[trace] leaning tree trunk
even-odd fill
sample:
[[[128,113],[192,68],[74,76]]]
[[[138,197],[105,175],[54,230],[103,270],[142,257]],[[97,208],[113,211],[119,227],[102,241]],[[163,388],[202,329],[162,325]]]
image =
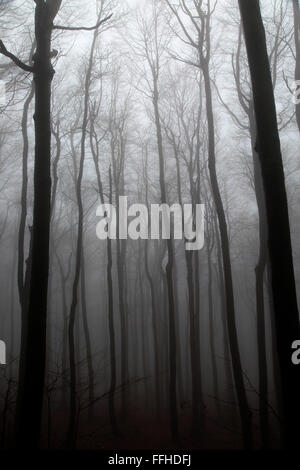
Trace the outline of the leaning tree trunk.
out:
[[[50,118],[51,96],[51,84],[54,73],[51,63],[51,38],[53,21],[60,7],[60,1],[50,3],[46,2],[36,2],[35,19],[36,52],[34,58],[35,106],[35,154],[34,187],[33,231],[31,280],[26,335],[23,353],[20,362],[20,373],[17,403],[16,440],[18,447],[31,448],[39,446],[45,373],[47,308],[47,300],[49,257],[50,210],[51,190],[51,172],[50,168],[51,152],[51,133]]]
[[[227,224],[225,213],[219,187],[216,169],[214,123],[211,86],[207,61],[203,67],[203,73],[205,88],[208,131],[208,148],[209,158],[208,163],[210,176],[211,186],[218,218],[220,232],[223,263],[225,289],[226,295],[226,310],[228,329],[229,342],[230,346],[233,373],[236,389],[243,434],[244,445],[247,449],[252,448],[253,442],[251,412],[249,408],[245,387],[240,355],[236,324],[232,272]]]
[[[252,83],[255,114],[257,129],[257,143],[256,148],[259,155],[265,196],[268,234],[268,243],[272,281],[272,291],[277,339],[277,344],[281,375],[283,410],[283,427],[286,447],[298,447],[298,434],[300,411],[299,395],[300,389],[300,377],[298,369],[291,362],[291,346],[294,340],[299,338],[299,319],[296,294],[290,231],[287,199],[275,104],[273,89],[267,50],[265,33],[258,0],[253,0],[250,8],[248,0],[238,0],[244,28],[244,33]]]

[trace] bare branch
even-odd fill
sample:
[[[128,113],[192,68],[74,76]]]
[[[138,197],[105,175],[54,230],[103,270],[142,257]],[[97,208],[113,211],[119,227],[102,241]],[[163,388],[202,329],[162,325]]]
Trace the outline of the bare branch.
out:
[[[53,29],[63,30],[72,31],[90,31],[94,30],[98,28],[104,23],[108,21],[113,15],[112,13],[105,18],[99,21],[95,26],[89,27],[73,27],[57,25],[53,25]]]
[[[24,63],[13,54],[7,50],[1,39],[0,41],[0,54],[1,54],[9,58],[20,68],[25,71],[29,72],[33,72],[34,68]]]

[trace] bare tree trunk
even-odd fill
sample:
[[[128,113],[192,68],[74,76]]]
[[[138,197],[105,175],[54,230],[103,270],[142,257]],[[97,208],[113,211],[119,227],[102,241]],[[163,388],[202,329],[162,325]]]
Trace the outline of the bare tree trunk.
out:
[[[14,375],[15,363],[14,365],[15,357],[15,293],[16,279],[17,257],[17,245],[16,240],[13,245],[13,253],[12,268],[10,284],[10,358],[9,373],[9,377],[12,379]]]
[[[169,330],[169,391],[168,391],[170,411],[170,421],[172,438],[176,444],[179,438],[177,402],[177,381],[176,358],[177,345],[176,342],[176,325],[175,318],[174,295],[173,273],[174,255],[173,244],[172,239],[168,239],[167,242],[168,260],[166,268],[167,290],[168,294]],[[164,160],[163,149],[162,132],[159,111],[157,80],[154,72],[153,76],[154,80],[153,106],[154,108],[157,137],[160,176],[161,204],[167,204],[167,198],[165,180]]]
[[[208,275],[208,302],[209,324],[209,332],[211,352],[212,368],[214,395],[216,406],[218,419],[221,419],[221,411],[219,399],[219,391],[218,372],[216,359],[215,336],[214,314],[213,301],[213,290],[212,267],[212,262],[211,258],[213,246],[208,242],[209,246],[207,248]]]
[[[27,335],[29,288],[29,282],[25,282],[30,280],[30,271],[31,267],[27,264],[24,278],[25,256],[25,233],[27,213],[28,172],[28,158],[29,152],[28,129],[28,115],[30,104],[34,95],[34,84],[32,84],[29,94],[24,104],[21,128],[22,128],[23,145],[22,164],[22,178],[21,201],[21,211],[18,235],[18,255],[17,278],[18,291],[21,310],[21,337],[20,352],[19,375],[19,381],[22,374],[24,374],[23,363],[22,359],[25,354],[25,348]],[[31,255],[32,239],[32,234],[30,229],[30,248],[28,256],[30,260]]]
[[[35,145],[34,196],[32,260],[31,279],[28,313],[28,322],[22,357],[20,363],[16,431],[17,446],[24,448],[39,447],[45,372],[46,344],[47,303],[49,256],[50,211],[51,189],[51,172],[50,168],[51,152],[51,128],[50,124],[51,84],[54,72],[51,63],[50,55],[51,51],[51,38],[53,21],[60,7],[60,1],[48,2],[36,2],[35,19],[36,52],[34,58],[35,102]],[[35,374],[31,372],[34,363]]]
[[[178,389],[178,394],[180,406],[182,407],[184,402],[184,392],[183,381],[182,366],[181,349],[180,344],[181,346],[180,335],[181,331],[180,330],[180,305],[178,291],[178,270],[176,260],[176,256],[174,259],[174,286],[175,306],[175,310],[176,332],[177,351],[177,355]]]
[[[26,314],[26,309],[24,305],[24,267],[24,250],[25,232],[27,212],[27,201],[28,179],[28,156],[29,152],[28,131],[28,117],[29,107],[34,95],[34,87],[32,83],[31,89],[24,104],[22,122],[23,149],[22,162],[22,178],[21,201],[21,212],[18,239],[18,287],[20,303],[22,310],[25,309],[24,314]]]
[[[270,68],[267,51],[265,33],[258,0],[253,0],[250,9],[247,0],[239,0],[240,10],[244,28],[244,32],[252,84],[257,132],[257,149],[261,166],[263,184],[265,196],[268,232],[268,243],[271,268],[273,297],[279,361],[281,374],[283,406],[283,423],[286,447],[297,448],[298,444],[298,428],[300,413],[299,393],[300,387],[300,377],[297,369],[291,362],[291,346],[295,338],[299,338],[299,318],[296,294],[287,199],[275,105]]]
[[[83,210],[83,204],[81,190],[85,157],[85,149],[87,130],[89,106],[89,94],[90,88],[94,54],[98,30],[96,29],[94,34],[90,52],[88,65],[86,73],[84,89],[84,104],[82,125],[81,134],[81,147],[79,169],[76,184],[76,196],[78,207],[78,221],[77,240],[75,266],[75,270],[73,283],[72,296],[69,321],[69,330],[68,334],[69,342],[70,380],[70,410],[67,441],[70,447],[75,447],[77,430],[76,431],[77,416],[76,393],[76,376],[75,353],[74,331],[76,316],[76,312],[78,300],[78,289],[80,277],[82,260],[83,222],[84,215]]]
[[[223,260],[224,278],[226,297],[226,309],[229,341],[231,353],[233,372],[237,394],[238,401],[243,433],[244,446],[248,449],[253,446],[251,414],[245,390],[243,374],[240,356],[236,326],[232,273],[229,243],[226,218],[222,200],[219,188],[216,170],[215,149],[214,120],[212,102],[211,84],[209,75],[208,64],[206,63],[203,69],[205,87],[208,130],[209,150],[209,170],[212,190],[218,218],[221,240],[221,244]]]
[[[148,256],[149,258],[148,249],[148,244],[146,241],[145,246],[145,256],[144,254],[146,276],[149,283],[150,288],[151,306],[151,311],[152,325],[153,337],[154,359],[154,372],[155,388],[156,408],[157,416],[160,416],[161,401],[160,392],[160,377],[159,354],[159,347],[158,334],[157,317],[155,297],[155,289],[153,279],[150,273],[149,267],[149,263]]]
[[[112,276],[112,265],[113,267],[112,254],[111,240],[108,236],[107,241],[107,261],[106,276],[107,282],[108,304],[109,340],[110,338],[110,379],[109,402],[109,412],[111,425],[114,435],[120,435],[117,422],[115,406],[115,394],[117,378],[116,353],[115,340],[114,311],[113,283]],[[94,120],[95,116],[91,115],[91,121],[90,144],[92,152],[96,175],[101,204],[105,205],[101,175],[99,165],[99,149],[97,137],[94,126]],[[109,203],[112,204],[112,181],[111,166],[109,172]]]
[[[264,277],[267,260],[267,239],[266,216],[265,203],[262,182],[261,170],[258,155],[255,149],[256,141],[256,129],[255,118],[253,112],[253,104],[249,106],[250,129],[251,143],[253,159],[254,173],[254,184],[259,216],[259,258],[255,269],[256,285],[256,302],[257,324],[258,359],[259,379],[259,410],[262,445],[263,448],[268,448],[270,443],[270,435],[268,411],[268,373],[266,357],[265,304],[264,306]]]
[[[199,319],[199,311],[197,311],[199,304],[199,298],[197,293],[199,290],[199,275],[197,261],[193,264],[194,258],[194,253],[190,251],[185,251],[185,256],[187,277],[188,295],[190,334],[189,338],[190,346],[191,373],[192,381],[192,432],[196,434],[199,430],[200,416],[200,401],[202,396],[200,384],[201,380],[200,355],[200,345],[199,336],[200,332]],[[178,152],[173,138],[173,146],[175,155],[176,165],[177,187],[178,201],[182,208],[183,204],[181,190],[181,176]],[[190,171],[190,192],[193,204],[194,199],[193,195],[192,176]],[[194,265],[195,267],[195,281],[198,282],[195,290],[194,285]],[[176,271],[176,264],[175,266],[175,273]]]
[[[89,401],[89,406],[88,413],[89,421],[91,422],[93,417],[94,411],[94,373],[92,355],[92,351],[88,321],[87,307],[86,302],[86,290],[85,267],[85,262],[84,243],[82,246],[82,255],[80,281],[81,279],[81,304],[83,325],[84,335],[86,347],[87,367],[88,371],[88,379]]]
[[[224,273],[222,263],[221,243],[220,240],[219,229],[217,225],[216,217],[214,215],[214,222],[216,242],[217,254],[217,275],[219,287],[220,299],[220,306],[222,323],[223,343],[223,353],[224,365],[225,377],[227,389],[227,398],[232,408],[231,419],[233,425],[236,421],[235,402],[235,396],[233,388],[233,381],[232,364],[230,354],[229,345],[228,330],[226,318],[226,302],[224,278]]]
[[[68,268],[66,275],[64,272],[62,263],[56,251],[54,251],[58,264],[61,281],[62,303],[62,317],[63,323],[62,346],[61,373],[62,375],[62,402],[63,406],[67,406],[67,389],[68,385],[67,374],[67,357],[68,335],[68,313],[66,291],[66,285],[70,275],[71,261],[71,256],[69,257]]]
[[[114,317],[113,290],[112,271],[112,256],[111,241],[108,237],[107,242],[107,275],[108,297],[108,309],[109,325],[110,347],[111,378],[109,396],[109,407],[110,419],[113,431],[115,435],[118,435],[119,433],[116,416],[115,405],[116,374],[116,363],[115,340]],[[112,182],[111,167],[109,173],[110,188],[109,197],[110,204],[112,204]]]
[[[121,328],[121,379],[122,389],[121,393],[122,401],[122,415],[125,419],[127,412],[127,389],[126,385],[128,380],[128,342],[126,300],[125,291],[124,293],[125,283],[124,271],[125,269],[125,258],[126,248],[124,244],[125,240],[120,240],[119,235],[119,223],[117,226],[117,238],[116,242],[117,248],[116,258],[117,262],[118,292],[118,296]],[[113,173],[113,177],[115,186],[116,208],[116,217],[119,221],[119,198],[122,194],[121,179],[122,172],[121,163],[120,164],[120,168],[117,168],[117,164],[115,152],[115,139],[112,134],[111,141],[111,152]],[[124,156],[121,151],[121,160]]]
[[[300,81],[300,17],[299,0],[293,0],[294,27],[295,53],[296,51],[295,76],[295,81]],[[299,103],[295,105],[296,109],[296,116],[297,124],[299,132],[300,132],[300,103]]]

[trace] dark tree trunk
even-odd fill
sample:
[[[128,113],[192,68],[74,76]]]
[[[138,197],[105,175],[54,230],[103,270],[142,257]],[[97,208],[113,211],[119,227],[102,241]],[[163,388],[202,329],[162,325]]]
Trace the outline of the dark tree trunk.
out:
[[[216,273],[218,281],[220,297],[220,305],[222,325],[223,349],[224,364],[224,368],[227,391],[227,398],[232,410],[231,417],[232,426],[236,423],[236,418],[237,418],[235,409],[236,409],[235,395],[233,387],[233,378],[232,363],[230,355],[228,332],[228,328],[226,318],[226,300],[224,278],[224,272],[222,264],[222,257],[220,237],[219,233],[219,229],[217,225],[216,217],[214,214],[214,224],[216,241],[217,255],[217,273]]]
[[[117,224],[117,238],[116,243],[117,247],[116,256],[118,287],[118,296],[120,317],[121,339],[121,379],[122,389],[121,393],[122,403],[121,402],[123,418],[126,418],[127,410],[127,397],[128,391],[126,386],[128,379],[128,347],[127,314],[125,288],[125,268],[126,240],[120,240],[119,235],[119,224]],[[113,178],[115,186],[116,208],[116,217],[119,222],[119,197],[123,194],[122,181],[121,181],[123,162],[122,161],[125,157],[125,153],[121,151],[119,156],[121,161],[119,161],[119,168],[118,168],[116,156],[116,144],[114,135],[112,133],[111,140],[111,153],[113,174]],[[122,151],[124,146],[120,145]]]
[[[83,328],[86,348],[86,352],[88,375],[88,388],[89,404],[88,413],[89,421],[91,422],[93,417],[94,411],[94,374],[92,354],[92,349],[89,329],[87,308],[86,301],[86,289],[85,268],[85,264],[84,243],[82,249],[81,274],[80,278],[81,284],[81,304],[82,314]]]
[[[185,251],[185,256],[187,277],[188,295],[189,319],[189,333],[191,370],[192,386],[192,432],[196,434],[199,430],[200,418],[200,407],[199,407],[202,394],[200,385],[201,381],[200,354],[200,344],[199,337],[200,333],[199,318],[199,270],[198,259],[193,251]],[[181,176],[178,152],[174,141],[173,146],[175,154],[176,166],[177,187],[178,201],[181,207],[183,207],[181,188]],[[192,202],[194,201],[192,171],[189,171],[190,175],[190,191]],[[195,283],[198,283],[194,285],[194,266],[195,268]],[[176,264],[175,266],[175,273],[176,271]]]
[[[216,170],[215,147],[214,122],[211,87],[208,65],[204,64],[203,72],[205,87],[208,130],[209,158],[209,168],[211,184],[219,224],[223,262],[224,277],[226,301],[226,309],[228,332],[229,342],[231,354],[233,373],[236,389],[243,434],[244,445],[247,449],[252,448],[253,442],[251,413],[249,407],[245,389],[244,380],[240,356],[236,326],[233,285],[230,252],[227,224],[224,208],[219,188]]]
[[[88,65],[85,78],[84,89],[84,94],[83,115],[81,133],[81,141],[79,169],[77,176],[76,187],[76,197],[78,208],[78,221],[75,269],[72,292],[72,297],[69,321],[69,330],[68,334],[69,340],[70,381],[70,410],[67,441],[70,447],[76,447],[77,421],[76,386],[76,372],[75,349],[74,332],[78,299],[78,290],[82,264],[83,227],[84,214],[83,209],[82,191],[81,191],[86,150],[85,148],[86,142],[89,108],[89,101],[93,64],[95,47],[98,33],[98,29],[95,29],[90,50]]]
[[[265,197],[268,233],[268,242],[272,281],[272,289],[278,349],[282,386],[283,412],[283,423],[285,438],[285,446],[298,448],[298,432],[300,413],[299,393],[300,389],[300,377],[298,369],[291,362],[291,346],[294,340],[299,338],[299,320],[295,284],[287,199],[278,129],[274,96],[267,50],[265,33],[258,0],[253,0],[250,8],[248,0],[239,0],[252,83],[255,114],[257,129],[257,142],[256,149],[259,155]]]
[[[36,2],[35,19],[36,52],[34,58],[35,106],[35,149],[34,194],[33,229],[31,281],[29,299],[27,328],[25,333],[23,353],[20,362],[20,371],[17,404],[16,443],[20,447],[29,449],[39,447],[45,373],[46,343],[47,304],[49,257],[50,208],[51,192],[51,172],[50,168],[51,152],[51,128],[50,124],[51,84],[54,72],[51,63],[50,55],[51,49],[51,37],[53,21],[60,7],[60,1],[50,2],[40,2]]]
[[[25,255],[25,235],[27,212],[28,173],[28,160],[29,152],[28,129],[28,115],[30,104],[34,95],[34,84],[32,84],[31,89],[24,104],[21,128],[22,128],[23,145],[22,164],[22,178],[21,201],[21,211],[18,235],[18,255],[17,278],[18,291],[21,310],[21,337],[20,352],[19,375],[19,381],[24,372],[23,367],[23,360],[25,353],[25,348],[27,335],[28,317],[29,283],[31,266],[29,266],[27,262],[24,279]],[[30,247],[28,256],[29,260],[31,256],[32,240],[32,233],[30,229]]]
[[[24,248],[25,234],[27,211],[27,202],[28,180],[28,156],[29,152],[28,131],[28,117],[29,107],[34,95],[34,87],[32,83],[31,89],[24,104],[22,122],[23,151],[22,160],[22,178],[21,201],[21,212],[18,239],[18,288],[20,303],[24,315],[26,311],[24,304],[24,262],[25,258],[24,253]]]
[[[263,192],[261,170],[258,155],[255,149],[256,141],[256,126],[252,103],[249,108],[250,128],[251,143],[253,159],[254,175],[254,184],[259,216],[259,258],[255,269],[256,287],[256,302],[257,324],[258,363],[259,375],[259,412],[261,433],[262,445],[263,448],[269,448],[270,436],[268,410],[268,372],[266,356],[265,306],[264,299],[264,277],[267,260],[267,239],[266,216],[264,194]]]
[[[168,314],[169,346],[169,385],[168,394],[170,410],[170,421],[172,438],[175,443],[177,443],[179,438],[177,400],[177,385],[176,350],[177,352],[176,335],[175,308],[174,303],[174,293],[173,274],[174,256],[173,243],[172,239],[168,239],[167,244],[168,260],[166,268],[166,274],[168,301]],[[167,204],[167,197],[165,181],[164,159],[163,148],[162,133],[159,110],[159,97],[157,85],[157,79],[153,71],[154,81],[153,105],[154,109],[157,139],[159,162],[160,187],[161,195],[161,204]]]
[[[10,355],[9,376],[11,380],[14,376],[14,370],[15,366],[14,362],[15,356],[15,293],[16,279],[17,257],[17,245],[16,240],[13,245],[13,251],[12,268],[10,284]]]
[[[295,61],[296,59],[295,70],[295,81],[300,81],[300,17],[299,0],[293,0],[294,27],[295,52],[296,54]],[[296,109],[296,116],[297,124],[299,132],[300,132],[300,103],[299,103],[295,105]]]
[[[146,276],[149,283],[150,288],[151,306],[151,311],[152,325],[153,337],[154,359],[154,370],[155,390],[156,408],[157,416],[160,416],[161,401],[160,392],[160,380],[159,351],[158,330],[157,321],[157,317],[155,297],[155,289],[153,279],[150,273],[149,267],[149,263],[148,256],[149,258],[148,249],[148,244],[146,241],[145,246],[145,253],[144,255]]]
[[[67,392],[68,386],[67,369],[67,357],[68,335],[68,317],[67,298],[66,291],[67,285],[66,285],[70,275],[71,259],[71,255],[69,258],[68,270],[66,274],[64,272],[62,263],[56,251],[54,251],[58,263],[61,282],[62,304],[63,335],[62,333],[62,352],[61,365],[62,387],[62,403],[63,407],[67,405]]]
[[[109,400],[109,411],[112,428],[114,434],[118,435],[119,433],[116,416],[115,405],[116,376],[116,363],[115,340],[114,315],[113,291],[112,268],[112,254],[111,241],[109,237],[107,240],[107,276],[108,298],[108,312],[109,326],[110,348],[110,353],[111,375],[110,381]],[[112,182],[111,167],[109,173],[109,203],[112,204]],[[100,181],[98,177],[98,182]],[[104,200],[103,195],[102,198]],[[100,184],[99,187],[100,190]]]
[[[176,335],[177,351],[177,366],[178,388],[178,396],[180,405],[182,408],[184,401],[184,392],[183,379],[182,366],[181,349],[180,344],[181,346],[180,335],[181,331],[180,330],[180,305],[178,291],[178,269],[176,260],[176,256],[174,259],[174,287],[175,309]]]
[[[212,259],[211,261],[212,249],[213,247],[209,245],[207,248],[208,275],[208,302],[209,324],[209,333],[211,352],[212,367],[213,383],[215,403],[216,403],[217,416],[220,421],[221,417],[221,411],[219,397],[219,389],[218,372],[216,358],[215,335],[214,315],[213,300],[213,289],[212,266]]]

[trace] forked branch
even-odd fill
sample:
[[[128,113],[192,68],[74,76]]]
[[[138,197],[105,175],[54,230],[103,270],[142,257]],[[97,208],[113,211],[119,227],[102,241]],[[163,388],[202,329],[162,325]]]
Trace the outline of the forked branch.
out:
[[[13,54],[7,50],[2,40],[0,40],[0,54],[1,54],[9,58],[20,68],[27,72],[33,72],[33,67],[28,65],[23,62],[17,57]]]

